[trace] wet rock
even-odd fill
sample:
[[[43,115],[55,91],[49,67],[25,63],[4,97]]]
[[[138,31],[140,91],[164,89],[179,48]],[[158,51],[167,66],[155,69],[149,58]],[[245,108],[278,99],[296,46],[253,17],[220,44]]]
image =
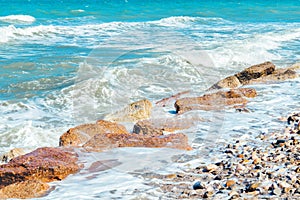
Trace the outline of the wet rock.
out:
[[[14,198],[22,199],[29,198],[37,198],[43,196],[47,194],[50,187],[47,183],[42,182],[33,180],[30,180],[26,181],[14,183],[0,189],[0,197],[1,199]]]
[[[257,79],[250,80],[247,84],[267,83],[270,82],[284,81],[290,79],[294,79],[298,77],[298,75],[296,71],[289,69],[278,69],[273,72],[273,73],[266,76],[263,76]]]
[[[242,86],[242,85],[239,80],[235,75],[231,76],[230,76],[223,79],[215,84],[210,88],[208,89],[210,90],[214,89],[229,88],[236,88]]]
[[[274,188],[272,191],[272,194],[275,195],[280,196],[282,192],[280,188],[276,187],[278,188]]]
[[[152,136],[133,134],[123,134],[109,133],[107,134],[98,134],[96,135],[86,143],[83,146],[86,150],[91,151],[102,151],[106,149],[121,147],[138,147],[161,148],[175,148],[185,150],[189,150],[193,149],[188,145],[188,139],[186,135],[182,134],[172,134],[160,136]]]
[[[235,185],[235,181],[233,180],[229,180],[225,182],[227,183],[225,184],[227,188],[231,187],[231,186]]]
[[[197,181],[193,186],[193,188],[194,190],[203,189],[205,188],[201,182],[199,181]]]
[[[300,63],[296,63],[291,66],[287,68],[291,70],[298,71],[300,68]]]
[[[260,185],[262,183],[257,182],[253,182],[255,183],[250,184],[246,187],[246,191],[247,193],[255,191]]]
[[[251,98],[256,96],[257,95],[255,89],[245,88],[241,88],[239,89],[232,89],[228,91],[221,91],[214,93],[208,94],[198,97],[189,97],[180,99],[175,102],[175,104],[176,112],[180,114],[191,110],[217,110],[224,109],[227,105],[245,104],[248,102],[246,98],[243,97],[246,97]]]
[[[250,80],[257,79],[263,76],[265,76],[271,74],[275,71],[275,66],[273,63],[269,62],[265,62],[257,65],[254,65],[234,75],[237,77],[241,84],[248,84]]]
[[[209,164],[205,167],[205,171],[208,172],[212,172],[217,170],[218,169],[220,168],[216,165],[214,164]]]
[[[180,118],[176,117],[177,118],[169,118],[153,119],[140,121],[135,124],[133,128],[133,133],[139,134],[156,136],[159,135],[163,135],[165,131],[166,132],[173,132],[177,130],[181,130],[190,128],[196,120],[192,120],[184,118]]]
[[[138,101],[130,104],[126,107],[121,110],[111,114],[108,114],[104,119],[109,121],[118,122],[137,122],[137,121],[146,119],[150,118],[151,114],[152,104],[149,100],[145,99]]]
[[[24,149],[20,148],[15,148],[13,149],[12,149],[8,152],[1,155],[0,158],[0,163],[6,163],[10,161],[12,159],[18,156],[22,155],[26,154],[25,153]]]
[[[17,157],[13,159],[8,163],[0,166],[0,188],[3,195],[9,195],[9,191],[17,190],[20,191],[24,191],[24,196],[26,191],[30,197],[33,192],[27,191],[30,187],[26,186],[27,184],[32,187],[36,189],[38,194],[48,187],[42,182],[50,182],[64,179],[70,174],[76,173],[80,168],[77,162],[78,159],[75,153],[65,149],[60,148],[56,148],[44,147],[45,148],[40,148],[27,154]],[[19,196],[19,193],[15,194]],[[22,188],[23,186],[27,187]]]
[[[69,130],[60,137],[59,145],[62,146],[80,146],[85,143],[94,136],[98,134],[112,133],[121,134],[129,134],[124,126],[121,125],[116,123],[103,120],[99,120],[96,124],[86,124],[80,125],[74,128],[69,129]]]
[[[275,71],[275,65],[270,62],[266,62],[256,65],[254,65],[238,73],[231,76],[225,78],[221,80],[212,86],[209,90],[213,89],[230,88],[236,88],[246,84],[248,84],[252,81],[264,76],[271,74]]]

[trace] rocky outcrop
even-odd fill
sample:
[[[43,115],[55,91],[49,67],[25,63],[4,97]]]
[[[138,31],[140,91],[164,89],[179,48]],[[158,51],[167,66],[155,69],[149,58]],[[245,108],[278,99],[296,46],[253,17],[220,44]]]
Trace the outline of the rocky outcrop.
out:
[[[275,69],[275,65],[270,62],[266,62],[264,63],[252,66],[238,73],[231,76],[225,78],[221,80],[212,86],[209,90],[213,89],[230,88],[236,88],[245,85],[261,83],[280,81],[297,78],[299,76],[298,75],[296,71],[300,68],[300,64],[298,63],[295,64],[287,68],[281,69]]]
[[[135,102],[134,102],[129,105],[121,110],[111,114],[107,115],[104,119],[109,121],[118,122],[135,122],[141,120],[150,118],[152,106],[152,104],[149,100],[145,99]]]
[[[70,174],[76,173],[80,168],[77,162],[78,159],[75,153],[65,149],[59,148],[55,148],[45,147],[34,150],[30,153],[17,157],[13,159],[8,163],[0,166],[0,193],[0,197],[7,198],[29,198],[37,196],[44,194],[49,187],[45,183],[64,179]]]
[[[175,102],[175,104],[176,112],[180,114],[191,110],[217,110],[224,109],[226,106],[231,105],[243,105],[247,103],[249,101],[244,97],[252,98],[256,96],[257,96],[256,90],[255,89],[247,88],[240,88],[238,89],[232,89],[228,91],[220,91],[215,93],[207,94],[204,95],[199,97],[189,97],[180,99]]]
[[[18,156],[22,155],[26,154],[25,153],[24,149],[20,148],[15,148],[13,149],[12,149],[8,152],[1,155],[0,158],[0,163],[6,163],[10,161],[12,159]]]
[[[121,134],[109,133],[107,134],[97,134],[90,140],[85,144],[83,146],[86,150],[91,151],[102,151],[106,149],[121,147],[138,147],[161,148],[175,148],[183,150],[189,150],[193,149],[188,145],[188,139],[186,135],[182,134],[172,134],[161,136],[154,136],[156,137],[151,136],[134,134]]]
[[[60,137],[59,145],[62,146],[81,146],[94,136],[94,135],[99,134],[109,133],[124,134],[128,133],[125,127],[119,124],[113,122],[102,120],[100,120],[96,122],[98,123],[92,124],[86,124],[80,125],[74,128],[69,129],[69,130]]]

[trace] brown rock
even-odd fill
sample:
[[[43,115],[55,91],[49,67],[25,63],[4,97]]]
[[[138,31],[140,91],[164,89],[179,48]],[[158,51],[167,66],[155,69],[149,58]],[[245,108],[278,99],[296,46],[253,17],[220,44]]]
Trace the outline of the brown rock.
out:
[[[275,66],[273,63],[269,62],[266,62],[264,63],[252,66],[234,75],[237,77],[241,84],[248,84],[249,81],[255,79],[268,75],[274,72],[275,70]]]
[[[40,148],[30,153],[17,157],[13,159],[8,163],[0,166],[0,195],[7,196],[10,198],[16,198],[20,196],[20,198],[29,198],[36,194],[39,195],[44,193],[44,191],[48,189],[48,186],[42,182],[48,182],[60,180],[66,178],[69,174],[76,173],[80,168],[77,162],[78,159],[75,153],[65,149],[59,148],[54,148],[46,147],[44,148]],[[17,192],[14,194],[10,192],[15,190]]]
[[[152,107],[152,103],[148,100],[147,99],[143,99],[143,100],[138,101],[130,104],[126,107],[121,110],[111,114],[105,116],[105,120],[117,122],[135,122],[141,120],[150,118],[151,114]]]
[[[225,78],[221,80],[212,86],[209,90],[213,89],[230,88],[236,88],[246,84],[250,84],[251,82],[252,81],[261,77],[266,76],[273,73],[275,70],[275,65],[270,62],[266,62],[264,63],[252,66],[238,73],[231,76]]]
[[[215,84],[210,88],[209,89],[209,90],[213,89],[230,88],[236,88],[242,86],[242,85],[239,80],[235,75],[231,76],[230,76],[223,79]]]
[[[181,130],[190,128],[196,120],[194,119],[192,120],[188,118],[181,118],[175,117],[177,118],[165,118],[157,119],[143,120],[136,123],[133,128],[133,133],[139,134],[156,136],[165,134],[163,133],[165,132],[173,132],[177,130]],[[200,120],[202,119],[198,119],[198,121]]]
[[[243,97],[254,97],[257,95],[255,89],[245,88],[241,88],[239,89],[232,89],[228,91],[221,91],[214,93],[208,94],[198,97],[193,97],[183,98],[176,101],[175,104],[176,112],[180,114],[191,110],[217,110],[224,109],[227,105],[246,104],[248,100]]]
[[[106,149],[114,148],[119,147],[139,147],[162,148],[175,148],[185,150],[189,150],[193,149],[188,145],[188,139],[186,135],[182,134],[171,134],[164,136],[159,136],[155,137],[151,136],[134,134],[123,134],[110,133],[106,134],[97,134],[90,140],[85,144],[83,146],[86,150],[91,151],[102,151]]]
[[[85,143],[95,135],[97,134],[112,133],[119,133],[121,134],[128,133],[125,127],[116,123],[103,120],[99,120],[96,124],[86,124],[80,125],[74,128],[69,129],[69,130],[60,137],[59,145],[62,146],[80,146]]]
[[[285,80],[297,78],[298,76],[297,72],[293,70],[289,69],[276,69],[272,74],[265,76],[263,76],[257,79],[250,80],[247,84],[267,83],[268,82],[284,81]]]
[[[29,180],[29,181],[18,182],[7,186],[1,189],[0,190],[0,197],[1,199],[14,198],[22,199],[29,198],[35,198],[43,196],[47,193],[50,187],[47,183],[45,183],[38,181],[33,180]]]

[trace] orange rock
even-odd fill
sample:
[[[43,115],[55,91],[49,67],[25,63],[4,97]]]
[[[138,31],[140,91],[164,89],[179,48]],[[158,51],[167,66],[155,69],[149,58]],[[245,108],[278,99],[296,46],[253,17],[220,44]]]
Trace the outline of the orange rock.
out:
[[[95,135],[97,134],[112,133],[118,133],[122,134],[127,133],[129,134],[124,126],[121,125],[114,122],[107,121],[103,120],[99,120],[96,124],[86,124],[80,125],[74,128],[69,129],[69,130],[60,137],[59,145],[62,146],[80,146],[85,143]]]
[[[161,136],[156,136],[156,137],[144,135],[132,134],[123,134],[110,133],[106,134],[98,134],[82,146],[89,151],[102,151],[106,149],[114,148],[119,147],[139,147],[162,148],[175,148],[185,150],[189,150],[193,149],[188,145],[188,139],[186,135],[182,134],[172,134]]]
[[[230,187],[234,185],[235,183],[235,181],[233,180],[228,180],[226,183],[226,187]]]
[[[68,150],[60,148],[56,148],[44,147],[24,155],[22,155],[13,159],[8,163],[0,166],[0,195],[7,196],[14,198],[18,198],[20,195],[20,198],[29,198],[36,193],[38,195],[42,194],[44,190],[48,190],[48,186],[43,182],[48,182],[60,180],[66,178],[69,174],[76,173],[80,168],[77,162],[77,154]],[[10,192],[16,190],[16,196]],[[28,191],[31,189],[33,191]]]
[[[50,187],[47,183],[45,183],[38,181],[30,180],[28,181],[18,182],[7,186],[1,189],[0,190],[0,197],[1,199],[14,198],[22,199],[29,198],[35,198],[40,197],[46,195]]]
[[[227,105],[245,104],[249,101],[243,97],[254,97],[257,95],[255,89],[247,88],[241,88],[239,89],[232,89],[228,91],[221,91],[214,93],[208,94],[198,97],[189,97],[180,99],[175,102],[175,104],[176,112],[181,114],[182,113],[192,110],[217,110],[224,109]]]

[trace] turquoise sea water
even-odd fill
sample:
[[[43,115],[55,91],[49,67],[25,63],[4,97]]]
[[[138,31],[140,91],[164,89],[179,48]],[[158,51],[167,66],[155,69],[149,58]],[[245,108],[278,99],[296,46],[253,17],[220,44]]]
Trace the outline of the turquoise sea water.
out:
[[[202,1],[198,0],[186,1],[181,0],[167,1],[126,0],[122,1],[70,0],[66,1],[34,0],[18,0],[8,1],[0,0],[0,113],[2,119],[0,123],[0,153],[15,147],[20,147],[32,149],[41,146],[57,146],[59,136],[69,128],[82,123],[93,122],[104,115],[132,101],[147,98],[154,102],[178,92],[193,88],[197,93],[201,93],[216,81],[251,65],[267,61],[271,61],[279,67],[284,67],[300,61],[300,0],[288,1],[255,0],[249,1]],[[250,120],[249,116],[242,115],[241,119],[248,122],[246,127],[258,127],[263,130],[273,116],[284,115],[295,107],[299,96],[298,81],[276,85],[266,90],[257,87],[267,94],[256,101],[264,103],[253,106],[259,111],[252,113],[254,118],[265,117],[265,121]],[[225,133],[241,127],[233,120],[228,120],[223,123]],[[60,190],[70,192],[76,196],[77,185],[70,180]],[[107,184],[93,190],[102,192],[107,195],[107,185],[113,184],[107,180]],[[204,126],[195,131],[203,136],[208,129]],[[130,151],[131,157],[123,163],[133,162],[136,155]],[[58,192],[54,193],[49,198],[57,198]],[[83,192],[82,196],[89,199],[89,194]],[[239,132],[244,132],[248,129],[243,127]],[[106,179],[112,178],[108,172]],[[91,183],[83,181],[88,187]],[[116,156],[122,157],[119,151]],[[278,98],[278,92],[283,95]],[[205,141],[205,137],[199,138]]]

